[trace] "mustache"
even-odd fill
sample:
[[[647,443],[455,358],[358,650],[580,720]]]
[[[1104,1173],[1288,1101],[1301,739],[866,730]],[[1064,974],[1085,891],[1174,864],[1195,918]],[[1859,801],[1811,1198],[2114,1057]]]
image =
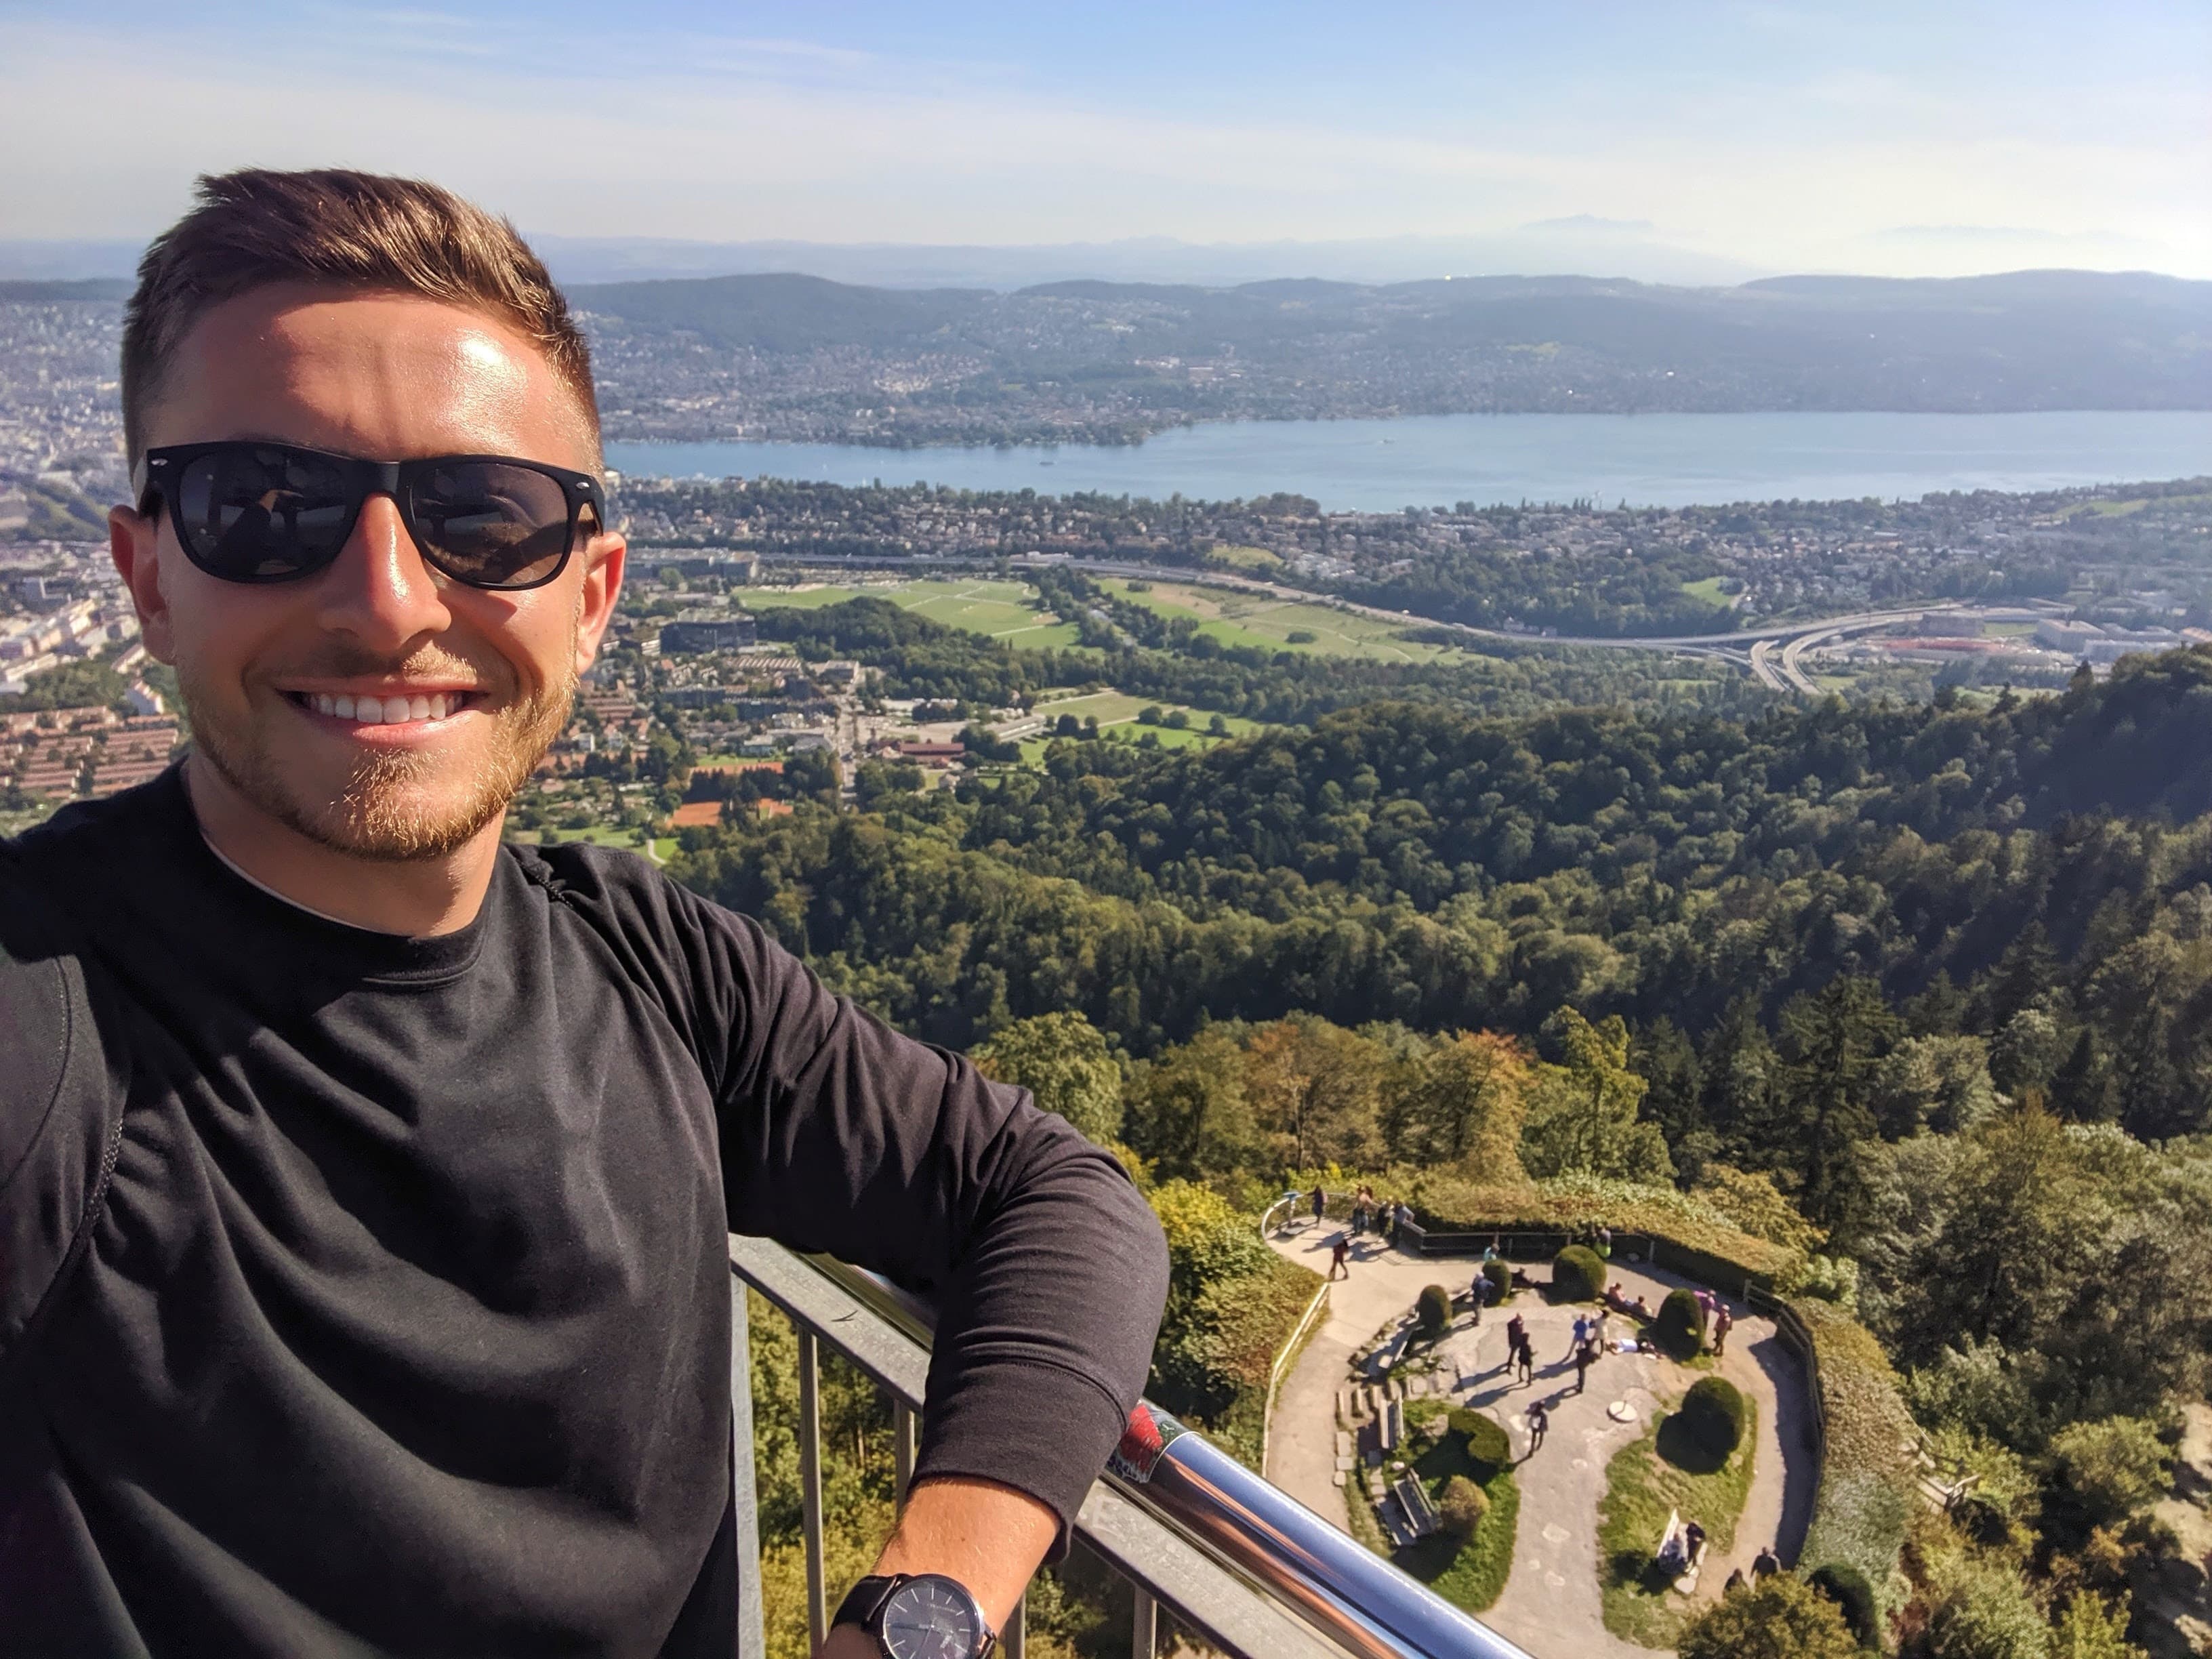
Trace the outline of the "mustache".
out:
[[[430,645],[398,654],[374,651],[342,639],[328,639],[295,659],[262,665],[258,678],[275,680],[290,677],[317,678],[464,679],[495,691],[512,690],[514,675],[502,662],[481,663]]]

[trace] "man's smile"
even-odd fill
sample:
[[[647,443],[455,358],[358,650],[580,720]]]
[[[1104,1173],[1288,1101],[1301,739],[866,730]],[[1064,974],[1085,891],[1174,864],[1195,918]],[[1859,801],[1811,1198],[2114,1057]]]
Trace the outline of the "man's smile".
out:
[[[286,689],[282,692],[286,700],[320,725],[337,727],[350,735],[362,736],[374,732],[378,738],[428,734],[472,711],[482,712],[489,695],[479,689],[392,687],[374,691],[336,691]]]

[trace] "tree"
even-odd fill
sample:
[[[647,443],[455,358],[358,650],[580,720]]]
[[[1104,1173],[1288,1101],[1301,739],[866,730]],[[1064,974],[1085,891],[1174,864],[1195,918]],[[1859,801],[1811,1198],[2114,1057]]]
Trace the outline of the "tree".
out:
[[[925,780],[921,767],[914,763],[870,760],[860,763],[854,774],[856,804],[863,811],[873,811],[896,797],[913,794],[921,787]]]
[[[2084,1592],[2074,1595],[2051,1632],[2051,1659],[2148,1659],[2146,1650],[2125,1639],[2129,1622],[2128,1599],[2124,1593],[2115,1603],[2108,1604],[2101,1597]]]
[[[1155,1161],[1162,1176],[1200,1178],[1259,1173],[1271,1161],[1245,1091],[1245,1059],[1232,1027],[1209,1027],[1188,1042],[1136,1066],[1126,1089],[1126,1133],[1137,1151]]]
[[[1849,1223],[1864,1197],[1857,1189],[1850,1150],[1855,1143],[1875,1135],[1877,1125],[1869,1105],[1876,1066],[1894,1043],[1903,1026],[1872,978],[1848,975],[1833,979],[1818,993],[1793,999],[1780,1014],[1783,1054],[1789,1065],[1786,1085],[1802,1138],[1805,1208],[1810,1218],[1832,1231]]]
[[[1621,1017],[1611,1016],[1594,1025],[1572,1006],[1563,1006],[1546,1026],[1558,1044],[1565,1063],[1542,1067],[1538,1091],[1531,1101],[1523,1151],[1531,1173],[1544,1175],[1584,1172],[1645,1181],[1671,1180],[1673,1170],[1658,1127],[1638,1118],[1646,1085],[1629,1066],[1629,1036]]]
[[[1327,1162],[1358,1166],[1371,1162],[1381,1144],[1377,1113],[1379,1081],[1385,1057],[1372,1041],[1323,1020],[1301,1015],[1265,1027],[1253,1036],[1246,1049],[1245,1092],[1259,1127],[1274,1136],[1283,1168],[1303,1170]]]
[[[1774,1573],[1729,1593],[1690,1621],[1677,1641],[1678,1659],[1859,1659],[1860,1650],[1836,1604],[1793,1573]]]
[[[1996,1097],[1990,1070],[1987,1044],[1972,1036],[1929,1036],[1905,1039],[1874,1067],[1872,1088],[1873,1104],[1881,1133],[1893,1140],[1928,1129],[1948,1133],[1971,1127],[1995,1107]]]
[[[2051,1450],[2069,1490],[2093,1525],[2115,1525],[2154,1504],[2167,1492],[2167,1455],[2152,1423],[2138,1418],[2113,1417],[2069,1425],[2052,1438]]]
[[[1486,1031],[1459,1033],[1402,1064],[1392,1073],[1385,1112],[1394,1156],[1422,1164],[1461,1164],[1474,1178],[1510,1182],[1522,1179],[1519,1147],[1526,1113],[1528,1061],[1519,1042],[1510,1037]]]
[[[1106,1145],[1119,1139],[1122,1123],[1121,1077],[1102,1035],[1079,1012],[1055,1012],[1016,1021],[972,1052],[975,1063],[988,1077],[1029,1089],[1041,1108],[1062,1116],[1093,1141]]]
[[[2040,1611],[2019,1577],[2002,1565],[1968,1559],[1949,1568],[1939,1583],[1925,1639],[1929,1659],[2048,1659],[2049,1635]]]

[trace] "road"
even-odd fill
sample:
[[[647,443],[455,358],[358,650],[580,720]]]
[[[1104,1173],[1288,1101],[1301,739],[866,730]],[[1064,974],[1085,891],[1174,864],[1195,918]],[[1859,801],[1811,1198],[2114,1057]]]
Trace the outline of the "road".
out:
[[[1980,617],[1979,607],[1944,602],[1812,619],[1752,630],[1679,635],[1592,636],[1518,632],[1437,621],[1409,611],[1365,605],[1337,596],[1227,573],[1124,561],[1056,557],[1010,562],[1017,568],[1066,568],[1092,574],[1180,581],[1268,596],[1287,602],[1321,605],[1404,626],[1430,628],[1492,643],[1614,650],[1648,650],[1723,655],[1747,667],[1755,678],[1771,690],[1816,696],[1819,689],[1798,665],[1806,649],[1856,633],[1938,617],[1966,623]],[[985,556],[914,555],[897,558],[849,555],[811,556],[793,562],[805,566],[896,569],[924,566],[973,567],[994,562]]]

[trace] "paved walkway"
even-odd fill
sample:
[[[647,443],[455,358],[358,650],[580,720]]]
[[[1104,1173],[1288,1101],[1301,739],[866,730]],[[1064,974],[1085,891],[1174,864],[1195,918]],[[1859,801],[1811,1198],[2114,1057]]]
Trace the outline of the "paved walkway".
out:
[[[1597,1580],[1596,1514],[1611,1455],[1644,1433],[1661,1398],[1679,1395],[1695,1375],[1656,1355],[1609,1354],[1591,1370],[1587,1392],[1577,1396],[1569,1354],[1577,1308],[1524,1293],[1503,1311],[1492,1308],[1476,1328],[1463,1312],[1438,1349],[1471,1377],[1452,1402],[1488,1409],[1507,1429],[1516,1455],[1522,1505],[1511,1576],[1499,1601],[1482,1620],[1540,1658],[1649,1659],[1651,1650],[1617,1639],[1603,1628]],[[1329,1315],[1285,1381],[1276,1407],[1268,1449],[1267,1478],[1336,1525],[1347,1526],[1346,1491],[1334,1484],[1335,1390],[1346,1380],[1351,1356],[1409,1310],[1425,1285],[1441,1282],[1457,1293],[1474,1271],[1467,1259],[1407,1256],[1367,1236],[1353,1251],[1350,1277],[1333,1285]],[[1730,1302],[1736,1322],[1720,1371],[1758,1402],[1758,1451],[1753,1481],[1730,1553],[1711,1557],[1700,1576],[1700,1596],[1716,1596],[1733,1568],[1746,1570],[1763,1544],[1776,1543],[1784,1560],[1794,1559],[1809,1521],[1814,1482],[1813,1443],[1801,1369],[1767,1321]],[[1280,1253],[1325,1273],[1340,1222],[1317,1228],[1310,1221],[1269,1240]],[[1522,1314],[1538,1355],[1534,1383],[1511,1382],[1504,1365],[1506,1319]],[[1615,1261],[1608,1276],[1656,1307],[1668,1290],[1688,1281]],[[1531,1454],[1524,1408],[1538,1398],[1547,1402],[1552,1422],[1545,1444]],[[1636,1412],[1633,1422],[1613,1421],[1607,1407],[1623,1401]],[[1613,1334],[1626,1334],[1626,1321],[1613,1319]]]

